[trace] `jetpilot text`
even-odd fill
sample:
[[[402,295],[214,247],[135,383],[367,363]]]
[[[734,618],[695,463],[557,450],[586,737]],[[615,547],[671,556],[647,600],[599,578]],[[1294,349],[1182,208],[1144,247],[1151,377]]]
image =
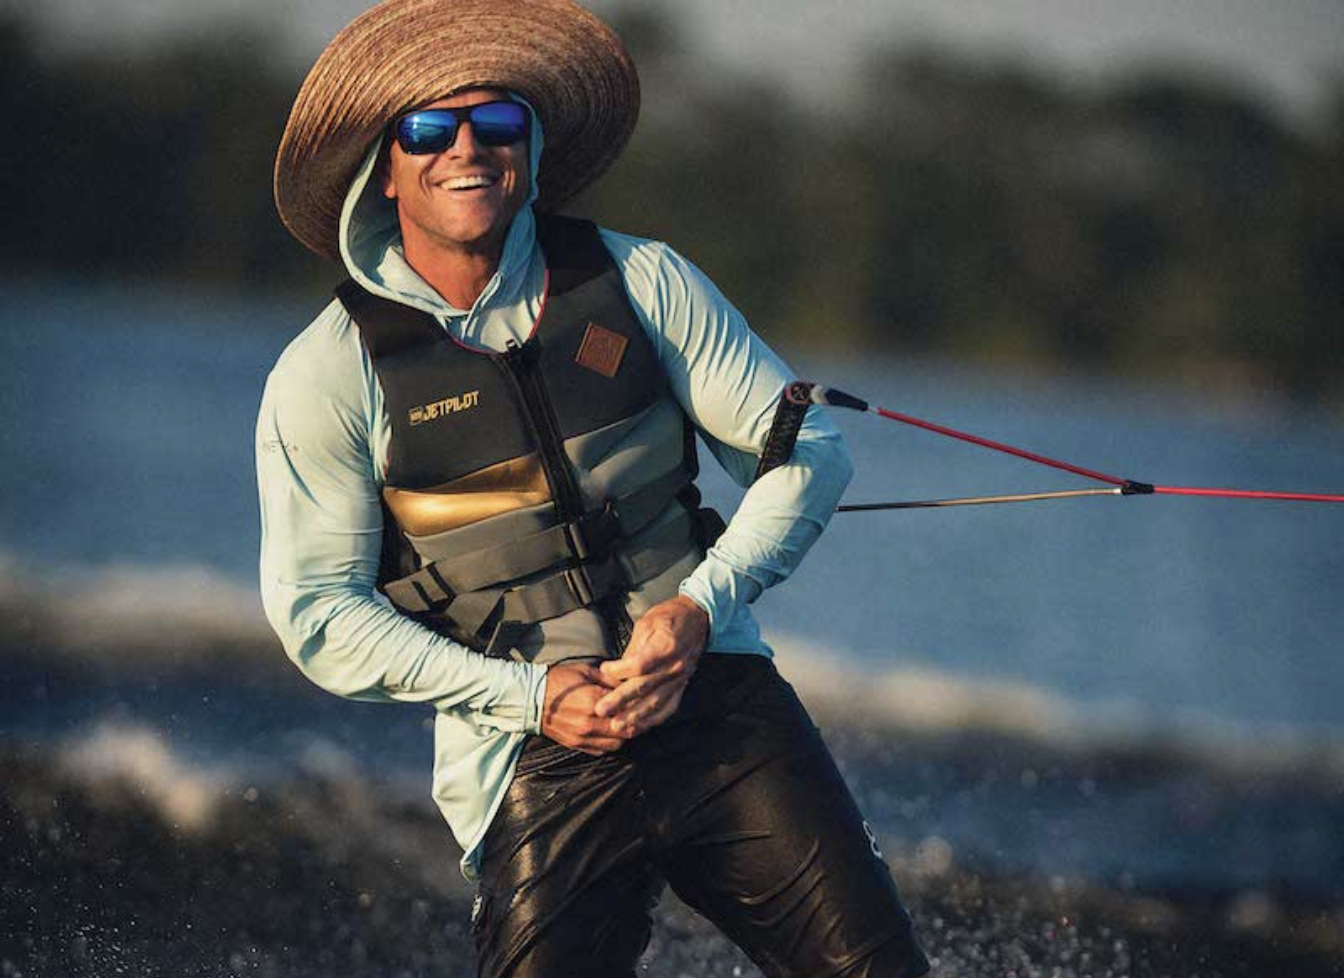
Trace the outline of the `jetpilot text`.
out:
[[[442,400],[411,409],[409,413],[410,424],[414,426],[439,420],[453,414],[478,407],[481,391],[477,390],[446,398]]]

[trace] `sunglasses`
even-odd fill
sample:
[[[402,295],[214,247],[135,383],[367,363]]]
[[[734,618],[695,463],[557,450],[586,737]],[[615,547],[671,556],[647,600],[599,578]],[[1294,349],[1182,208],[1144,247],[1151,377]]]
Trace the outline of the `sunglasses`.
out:
[[[412,112],[398,119],[394,126],[395,137],[402,151],[410,155],[422,155],[442,152],[453,146],[462,123],[470,122],[475,141],[487,146],[508,146],[523,140],[528,133],[529,121],[527,110],[522,104],[511,101],[494,101],[457,108],[428,108]]]

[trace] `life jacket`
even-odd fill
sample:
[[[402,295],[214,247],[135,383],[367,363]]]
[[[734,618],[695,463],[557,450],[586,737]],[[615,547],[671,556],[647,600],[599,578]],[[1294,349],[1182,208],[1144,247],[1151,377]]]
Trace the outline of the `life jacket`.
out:
[[[591,222],[538,216],[537,233],[547,268],[548,289],[541,316],[529,340],[499,353],[467,346],[453,339],[429,314],[372,294],[348,280],[335,292],[357,324],[383,392],[392,431],[383,493],[384,531],[378,588],[402,612],[480,652],[540,662],[620,656],[634,620],[654,605],[676,595],[681,581],[696,567],[724,524],[717,514],[700,508],[694,429],[673,397],[653,346],[631,306],[619,271]]]

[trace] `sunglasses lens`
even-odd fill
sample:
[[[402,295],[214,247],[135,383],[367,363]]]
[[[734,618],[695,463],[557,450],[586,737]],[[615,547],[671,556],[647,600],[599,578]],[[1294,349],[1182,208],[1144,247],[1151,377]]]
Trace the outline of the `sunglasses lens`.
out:
[[[397,139],[402,151],[412,155],[420,155],[441,152],[454,142],[458,125],[456,118],[451,113],[428,110],[403,117],[397,124]]]
[[[494,102],[475,106],[471,109],[470,120],[475,138],[484,145],[497,146],[511,145],[524,139],[527,134],[527,116],[523,106],[515,102]]]
[[[420,155],[442,152],[455,143],[460,120],[464,118],[470,122],[474,138],[483,145],[494,146],[513,145],[526,137],[528,130],[528,115],[522,104],[511,102],[491,102],[460,109],[426,109],[403,116],[396,124],[396,138],[402,150],[407,154]]]

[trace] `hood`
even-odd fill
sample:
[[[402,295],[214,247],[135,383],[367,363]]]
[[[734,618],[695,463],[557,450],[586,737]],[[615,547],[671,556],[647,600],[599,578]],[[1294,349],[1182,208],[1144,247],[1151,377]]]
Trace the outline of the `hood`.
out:
[[[405,260],[395,202],[385,197],[373,176],[382,142],[374,141],[350,186],[342,210],[339,229],[341,254],[348,274],[367,291],[426,312],[442,321],[451,318],[470,317],[487,307],[516,300],[535,247],[535,225],[532,206],[538,195],[538,174],[544,139],[538,115],[522,97],[510,92],[512,99],[528,106],[531,123],[529,142],[530,193],[527,201],[513,221],[507,234],[499,268],[471,310],[456,309],[426,283]]]

